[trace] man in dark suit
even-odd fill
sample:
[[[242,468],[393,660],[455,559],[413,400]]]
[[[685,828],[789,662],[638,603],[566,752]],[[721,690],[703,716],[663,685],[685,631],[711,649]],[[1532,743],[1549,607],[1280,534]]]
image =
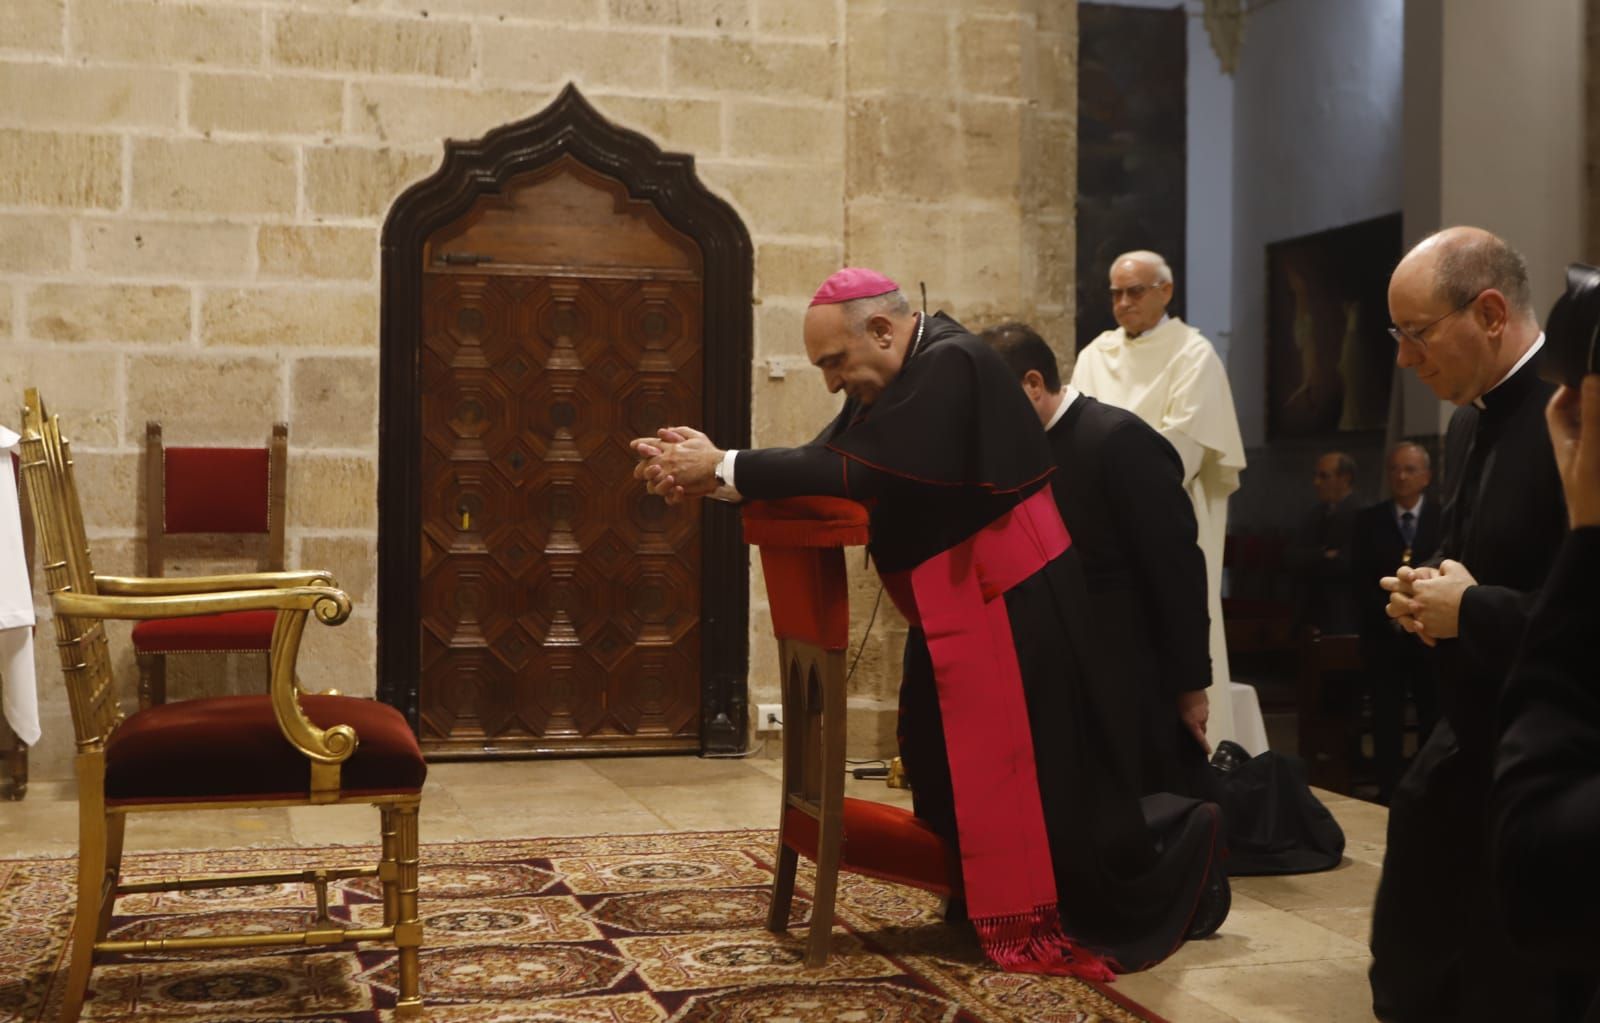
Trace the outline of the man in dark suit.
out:
[[[1423,240],[1402,259],[1391,278],[1388,295],[1399,367],[1413,369],[1438,397],[1457,405],[1445,437],[1445,499],[1439,552],[1426,566],[1401,566],[1382,583],[1391,594],[1388,614],[1433,649],[1442,717],[1395,790],[1373,925],[1371,978],[1375,1013],[1384,1021],[1565,1021],[1579,1018],[1550,966],[1511,942],[1494,899],[1486,861],[1486,808],[1495,741],[1494,712],[1535,599],[1564,539],[1567,515],[1543,413],[1554,388],[1537,375],[1543,335],[1532,306],[1525,262],[1502,239],[1478,228],[1451,228]]]
[[[1352,538],[1352,590],[1358,616],[1365,676],[1372,696],[1375,753],[1379,786],[1378,800],[1387,806],[1401,774],[1404,710],[1408,694],[1416,706],[1419,748],[1427,739],[1437,715],[1434,679],[1422,645],[1385,614],[1390,597],[1379,582],[1403,565],[1420,565],[1432,558],[1439,543],[1440,513],[1438,502],[1424,495],[1431,480],[1430,456],[1424,447],[1412,442],[1400,442],[1390,450],[1385,467],[1390,498],[1361,510],[1355,521]]]
[[[1183,486],[1183,465],[1174,447],[1138,416],[1062,386],[1055,355],[1035,331],[1021,323],[1007,323],[981,335],[1011,366],[1046,430],[1058,469],[1052,476],[1055,499],[1088,581],[1090,621],[1101,649],[1117,659],[1114,667],[1140,688],[1142,734],[1127,739],[1139,749],[1144,791],[1203,796],[1207,780],[1205,730],[1211,677],[1205,564],[1191,501]]]
[[[1318,501],[1302,521],[1284,557],[1295,578],[1297,599],[1296,627],[1311,628],[1326,634],[1345,634],[1356,630],[1356,613],[1351,592],[1351,540],[1359,504],[1353,492],[1356,467],[1354,460],[1344,452],[1328,452],[1317,458],[1312,483]]]

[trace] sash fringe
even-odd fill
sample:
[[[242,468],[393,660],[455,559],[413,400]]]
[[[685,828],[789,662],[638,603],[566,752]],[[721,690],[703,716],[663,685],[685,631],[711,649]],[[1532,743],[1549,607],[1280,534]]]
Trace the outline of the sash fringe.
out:
[[[1091,981],[1109,982],[1115,979],[1113,961],[1078,945],[1063,932],[1056,905],[1046,905],[1027,913],[995,917],[975,918],[973,922],[986,955],[1004,971],[1072,976]]]

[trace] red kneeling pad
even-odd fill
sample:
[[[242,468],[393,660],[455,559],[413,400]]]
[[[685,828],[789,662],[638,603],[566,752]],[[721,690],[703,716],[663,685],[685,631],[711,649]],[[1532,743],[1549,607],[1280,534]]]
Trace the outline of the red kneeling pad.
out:
[[[846,797],[843,802],[843,834],[840,870],[921,888],[943,895],[961,894],[960,872],[943,840],[928,825],[906,810],[886,804]],[[788,845],[815,863],[819,828],[815,818],[791,806],[786,811],[784,834]]]

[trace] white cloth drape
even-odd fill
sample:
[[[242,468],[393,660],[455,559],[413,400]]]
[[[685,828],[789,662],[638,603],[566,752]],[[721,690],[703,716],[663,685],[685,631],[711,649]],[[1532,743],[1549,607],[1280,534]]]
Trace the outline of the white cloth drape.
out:
[[[1178,318],[1172,318],[1131,340],[1122,328],[1103,333],[1080,352],[1070,383],[1097,400],[1132,411],[1173,443],[1183,461],[1186,487],[1192,500],[1206,563],[1211,633],[1212,679],[1208,736],[1213,743],[1239,735],[1233,719],[1234,702],[1229,696],[1230,676],[1223,625],[1220,591],[1228,496],[1237,489],[1245,455],[1226,371],[1208,339]]]
[[[21,741],[30,746],[38,743],[40,731],[33,645],[34,609],[24,550],[17,485],[13,465],[19,435],[0,426],[0,699],[6,721]]]

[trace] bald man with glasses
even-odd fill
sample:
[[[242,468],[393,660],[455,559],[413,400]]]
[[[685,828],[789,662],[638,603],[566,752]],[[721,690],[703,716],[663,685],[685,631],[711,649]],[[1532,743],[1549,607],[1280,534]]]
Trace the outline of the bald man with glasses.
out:
[[[1559,971],[1512,944],[1493,898],[1485,857],[1485,813],[1496,738],[1495,711],[1531,610],[1566,533],[1566,509],[1543,412],[1554,388],[1537,375],[1543,337],[1532,305],[1525,262],[1505,241],[1484,230],[1457,226],[1426,238],[1403,258],[1391,278],[1388,295],[1398,366],[1410,369],[1441,399],[1456,405],[1445,440],[1442,533],[1437,555],[1419,566],[1397,566],[1379,584],[1390,593],[1387,615],[1427,647],[1438,683],[1441,718],[1395,790],[1372,931],[1374,1013],[1384,1021],[1488,1020],[1551,1021],[1580,1019],[1583,1008]]]

